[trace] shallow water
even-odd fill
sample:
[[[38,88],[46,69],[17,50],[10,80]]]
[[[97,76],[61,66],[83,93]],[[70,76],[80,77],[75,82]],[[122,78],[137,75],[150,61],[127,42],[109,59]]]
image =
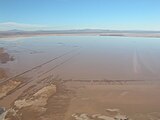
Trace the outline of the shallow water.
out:
[[[0,66],[9,70],[11,77],[22,72],[30,69],[36,66],[46,62],[54,58],[65,54],[65,55],[33,70],[25,75],[37,76],[47,74],[52,74],[58,76],[63,79],[84,80],[92,79],[97,80],[101,79],[116,80],[160,80],[160,73],[159,75],[160,67],[159,61],[160,59],[160,39],[156,38],[136,38],[118,37],[96,36],[52,36],[54,37],[48,36],[50,37],[36,37],[30,38],[10,39],[0,39],[0,47],[4,47],[15,59],[14,61],[11,61],[5,64],[0,64]]]

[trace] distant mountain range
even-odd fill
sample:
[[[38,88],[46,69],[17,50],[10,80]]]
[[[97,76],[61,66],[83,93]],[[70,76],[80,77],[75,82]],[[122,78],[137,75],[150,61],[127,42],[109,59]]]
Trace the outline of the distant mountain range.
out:
[[[132,30],[114,30],[98,29],[81,29],[65,30],[44,30],[30,31],[26,31],[15,29],[11,30],[5,31],[0,31],[0,38],[6,37],[19,36],[28,36],[45,35],[58,35],[56,36],[61,35],[91,35],[108,36],[127,36],[131,37],[129,36],[144,37],[142,36],[147,37],[160,37],[160,31],[148,31]]]
[[[16,32],[14,33],[19,32],[45,32],[46,34],[46,32],[61,33],[81,33],[82,32],[91,33],[95,32],[93,33],[111,33],[116,32],[117,34],[117,32],[122,33],[126,32],[124,33],[160,33],[160,31],[155,31],[147,30],[149,31],[145,30],[114,30],[100,29],[78,29],[64,30],[41,30],[31,31],[27,31],[16,29],[11,29],[13,30],[1,31],[0,32],[1,33],[2,33],[6,32],[4,33],[9,32]]]

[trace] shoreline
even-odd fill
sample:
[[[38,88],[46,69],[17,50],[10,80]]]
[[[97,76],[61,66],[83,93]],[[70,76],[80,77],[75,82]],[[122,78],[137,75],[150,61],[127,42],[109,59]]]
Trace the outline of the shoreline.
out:
[[[160,33],[144,33],[146,34],[138,33],[63,33],[65,34],[61,33],[57,34],[58,33],[53,33],[49,34],[51,33],[42,34],[44,33],[40,34],[27,34],[23,33],[25,34],[12,34],[4,35],[0,34],[0,39],[11,38],[23,38],[34,37],[49,36],[104,36],[119,37],[139,37],[143,38],[141,37],[150,38],[160,38]]]

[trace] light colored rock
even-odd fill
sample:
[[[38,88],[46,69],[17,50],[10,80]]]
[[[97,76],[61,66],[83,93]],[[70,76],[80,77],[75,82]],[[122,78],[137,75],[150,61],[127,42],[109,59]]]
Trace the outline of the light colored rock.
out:
[[[74,117],[75,120],[91,120],[93,119],[90,119],[88,115],[86,114],[73,114],[72,117]]]
[[[116,115],[120,114],[120,110],[118,109],[106,109],[106,111],[108,114],[114,116],[112,115]]]
[[[106,111],[111,112],[119,112],[121,110],[117,109],[106,109]]]
[[[47,86],[41,89],[36,93],[33,95],[34,96],[28,99],[19,100],[15,101],[14,105],[19,109],[23,108],[24,107],[32,106],[34,108],[38,107],[42,107],[46,105],[47,103],[48,98],[55,93],[56,93],[56,86],[54,85],[51,85]]]
[[[101,115],[97,117],[100,119],[103,120],[116,120],[114,118],[107,116]]]
[[[5,112],[0,115],[0,120],[5,120],[5,115],[6,117],[7,112]]]
[[[112,117],[99,114],[95,114],[91,116],[93,117],[92,118],[95,120],[99,119],[98,120],[100,119],[101,120],[114,120],[114,118]]]
[[[115,119],[116,120],[129,120],[127,116],[123,115],[118,115],[114,117]]]
[[[98,114],[89,115],[82,113],[84,114],[80,114],[76,113],[78,114],[73,114],[72,117],[76,120],[130,120],[124,115],[119,115],[121,114],[114,116],[109,116]]]

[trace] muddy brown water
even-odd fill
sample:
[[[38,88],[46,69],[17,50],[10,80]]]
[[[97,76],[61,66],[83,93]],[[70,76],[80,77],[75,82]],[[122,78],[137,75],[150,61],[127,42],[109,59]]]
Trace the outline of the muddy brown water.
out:
[[[14,56],[15,60],[2,65],[2,63],[0,66],[9,69],[10,72],[10,76],[13,76],[40,64],[44,63],[49,60],[53,58],[61,55],[69,51],[73,51],[73,52],[65,56],[53,61],[46,65],[42,66],[38,69],[38,73],[43,73],[56,65],[60,64],[78,52],[79,54],[66,62],[55,69],[50,71],[50,73],[61,76],[62,79],[70,79],[77,80],[75,79],[86,80],[96,79],[121,80],[160,80],[159,70],[160,72],[160,66],[159,62],[160,56],[160,40],[157,38],[134,38],[118,37],[96,36],[60,36],[48,37],[44,37],[39,37],[15,39],[14,40],[5,38],[0,40],[0,47],[4,47],[8,53]],[[33,70],[30,74],[34,74]]]

